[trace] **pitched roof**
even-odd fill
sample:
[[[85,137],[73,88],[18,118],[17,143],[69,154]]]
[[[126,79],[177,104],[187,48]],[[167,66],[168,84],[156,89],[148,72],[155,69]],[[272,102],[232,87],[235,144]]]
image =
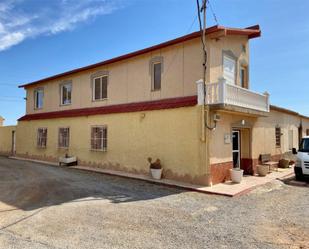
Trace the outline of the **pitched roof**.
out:
[[[309,119],[309,117],[301,114],[295,111],[285,108],[273,105],[270,105],[270,109],[276,111],[285,113],[297,116],[302,118]]]
[[[24,84],[19,86],[21,88],[26,88],[30,86],[45,82],[59,78],[65,76],[95,68],[101,66],[113,63],[140,55],[146,53],[159,49],[173,45],[190,40],[197,38],[201,36],[201,32],[197,31],[187,35],[179,37],[175,39],[156,45],[140,50],[110,59],[93,64],[83,67],[72,70],[45,78],[32,82]],[[258,37],[261,35],[261,31],[259,25],[257,25],[241,29],[239,28],[232,28],[221,26],[216,25],[206,29],[206,34],[208,35],[213,34],[219,32],[224,35],[243,35],[248,37],[249,39]]]

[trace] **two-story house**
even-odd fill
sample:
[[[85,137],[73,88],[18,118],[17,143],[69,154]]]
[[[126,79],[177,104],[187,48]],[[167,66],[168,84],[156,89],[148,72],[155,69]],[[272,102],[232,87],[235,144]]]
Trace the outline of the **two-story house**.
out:
[[[242,29],[214,26],[206,30],[206,43],[208,56],[207,67],[205,106],[200,102],[203,97],[203,82],[199,81],[203,73],[203,56],[200,31],[173,40],[125,55],[19,86],[27,90],[26,115],[19,119],[16,136],[16,154],[21,157],[51,161],[57,161],[59,156],[66,154],[77,156],[80,165],[124,171],[137,174],[149,174],[148,157],[159,158],[162,162],[165,178],[199,184],[210,184],[225,180],[228,176],[228,169],[239,165],[248,173],[252,173],[261,153],[270,153],[276,158],[293,147],[297,148],[301,121],[304,128],[308,121],[306,117],[281,108],[270,107],[268,94],[256,93],[250,90],[249,40],[261,36],[259,25]],[[214,125],[214,117],[220,119],[216,124],[216,129],[209,129],[204,126],[204,111],[206,111],[210,127]]]

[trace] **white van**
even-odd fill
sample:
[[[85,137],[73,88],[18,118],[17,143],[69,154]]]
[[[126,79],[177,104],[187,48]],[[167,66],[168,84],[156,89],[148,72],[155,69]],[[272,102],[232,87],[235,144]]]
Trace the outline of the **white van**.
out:
[[[307,136],[303,138],[300,144],[298,152],[294,147],[293,150],[293,154],[297,155],[297,158],[296,163],[294,168],[295,176],[297,180],[300,180],[304,178],[304,176],[308,176],[309,178],[309,136]]]

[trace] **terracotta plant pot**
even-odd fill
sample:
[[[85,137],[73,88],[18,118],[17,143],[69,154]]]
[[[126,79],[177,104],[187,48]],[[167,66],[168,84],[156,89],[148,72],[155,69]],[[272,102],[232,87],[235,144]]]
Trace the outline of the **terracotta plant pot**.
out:
[[[269,166],[265,165],[258,165],[257,168],[257,172],[259,176],[263,176],[263,177],[267,175],[269,170]]]
[[[242,181],[243,175],[244,170],[237,168],[232,168],[234,169],[230,169],[230,173],[232,182],[236,183],[240,183]]]
[[[279,162],[279,166],[278,164],[279,168],[289,168],[289,160],[283,159],[282,158]]]

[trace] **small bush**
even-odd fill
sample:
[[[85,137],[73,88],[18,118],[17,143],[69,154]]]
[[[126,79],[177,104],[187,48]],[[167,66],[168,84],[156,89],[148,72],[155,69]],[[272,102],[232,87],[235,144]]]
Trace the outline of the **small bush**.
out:
[[[156,161],[152,162],[152,158],[150,157],[147,159],[150,164],[150,169],[162,169],[162,167],[160,159],[156,159]]]

